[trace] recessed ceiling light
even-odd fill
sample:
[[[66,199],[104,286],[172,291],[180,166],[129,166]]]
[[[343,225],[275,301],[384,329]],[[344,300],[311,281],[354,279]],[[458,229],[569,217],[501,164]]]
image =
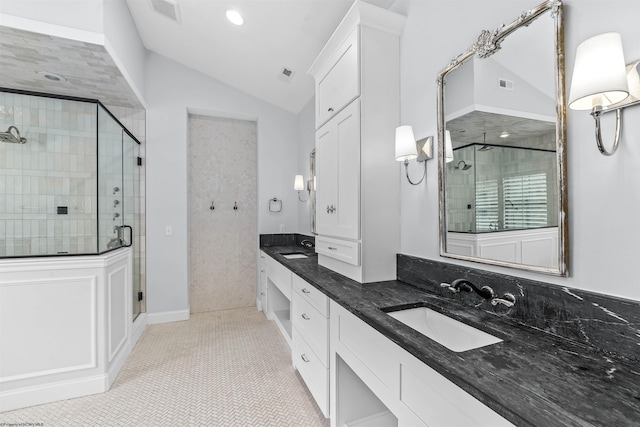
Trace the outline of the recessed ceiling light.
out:
[[[66,82],[67,80],[66,78],[61,75],[54,73],[46,71],[41,71],[36,74],[48,80],[56,82]]]
[[[226,15],[227,19],[232,23],[239,26],[243,25],[244,21],[242,15],[241,17],[240,13],[234,10],[227,10]]]
[[[510,134],[508,132],[504,131],[499,135],[502,138],[506,138],[510,136]]]

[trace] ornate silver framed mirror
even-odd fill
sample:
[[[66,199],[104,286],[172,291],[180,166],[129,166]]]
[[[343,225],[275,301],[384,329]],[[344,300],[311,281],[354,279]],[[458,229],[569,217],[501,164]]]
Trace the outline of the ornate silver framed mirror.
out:
[[[564,65],[563,6],[560,0],[551,0],[523,13],[509,24],[504,24],[493,31],[483,30],[475,43],[464,52],[454,58],[438,75],[438,106],[440,238],[440,252],[441,256],[564,276],[568,275],[568,223]]]

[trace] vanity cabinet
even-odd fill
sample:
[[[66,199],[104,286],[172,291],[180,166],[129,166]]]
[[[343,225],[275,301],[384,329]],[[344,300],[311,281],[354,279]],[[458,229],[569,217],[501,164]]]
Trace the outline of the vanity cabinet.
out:
[[[291,346],[292,334],[291,309],[292,279],[293,275],[291,271],[274,259],[266,255],[266,270],[267,274],[266,285],[267,309],[267,318],[274,321],[288,344]]]
[[[257,291],[256,296],[256,305],[258,309],[263,312],[266,316],[268,312],[267,307],[267,303],[268,299],[267,294],[267,255],[262,251],[260,251],[259,257],[259,279]]]
[[[329,298],[297,276],[293,275],[292,323],[293,327],[292,342],[292,356],[293,364],[300,374],[325,417],[329,417],[329,361],[328,357],[329,351]]]
[[[316,183],[317,199],[316,220],[318,236],[316,240],[319,264],[361,283],[396,279],[396,254],[399,250],[399,166],[395,159],[394,145],[395,129],[399,124],[399,39],[406,17],[368,3],[357,0],[353,5],[309,70],[316,82]],[[341,240],[341,245],[329,244],[327,239]]]
[[[514,425],[428,366],[392,342],[376,330],[335,302],[331,301],[330,346],[331,374],[330,372],[332,426],[349,424],[364,419],[378,418],[380,414],[393,420],[391,424],[401,426],[468,426],[505,427]],[[354,408],[354,402],[358,403],[358,408]]]

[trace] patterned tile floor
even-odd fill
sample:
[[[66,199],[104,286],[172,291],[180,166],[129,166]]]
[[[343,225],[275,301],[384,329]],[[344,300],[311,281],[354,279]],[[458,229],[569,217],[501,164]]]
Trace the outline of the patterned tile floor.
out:
[[[106,393],[0,413],[0,426],[22,423],[47,427],[88,426],[285,426],[308,427],[329,425],[291,364],[290,350],[274,324],[254,307],[194,314],[189,321],[153,325],[149,326],[133,351],[111,389]]]

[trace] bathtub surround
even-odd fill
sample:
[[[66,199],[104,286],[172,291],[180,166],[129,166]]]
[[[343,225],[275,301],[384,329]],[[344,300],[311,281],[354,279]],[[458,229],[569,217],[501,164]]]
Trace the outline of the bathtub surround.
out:
[[[189,217],[190,303],[191,313],[195,313],[251,306],[255,302],[257,226],[256,199],[257,192],[256,171],[256,122],[200,115],[189,115]]]
[[[612,353],[640,363],[640,302],[615,297],[513,276],[505,275],[484,270],[410,256],[398,253],[398,280],[434,294],[458,300],[472,307],[489,311],[500,317],[507,317],[528,326],[600,349],[606,353]],[[495,307],[475,293],[462,292],[454,294],[439,284],[449,283],[458,278],[467,279],[479,287],[486,285],[491,286],[497,297],[501,297],[506,293],[511,293],[516,299],[514,306],[509,308],[499,305]]]

